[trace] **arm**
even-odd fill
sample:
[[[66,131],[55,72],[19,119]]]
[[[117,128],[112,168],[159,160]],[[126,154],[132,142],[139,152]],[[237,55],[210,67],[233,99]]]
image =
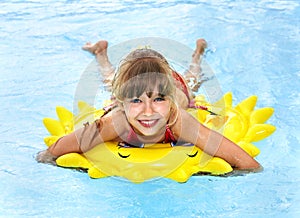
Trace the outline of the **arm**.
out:
[[[216,156],[222,158],[235,168],[242,170],[254,169],[258,169],[261,167],[260,164],[249,155],[241,148],[237,145],[228,139],[217,132],[210,129],[199,123],[197,120],[184,110],[180,110],[178,120],[174,126],[176,136],[178,134],[180,140],[190,142],[194,144],[202,150],[212,156]]]
[[[36,159],[38,162],[45,163],[49,163],[55,165],[57,165],[56,164],[55,160],[60,156],[65,154],[74,152],[78,153],[82,153],[78,142],[74,132],[70,134],[62,137],[59,140],[53,144],[47,149],[42,151],[37,154]]]
[[[58,157],[68,153],[83,153],[91,149],[97,145],[102,143],[106,141],[112,141],[119,137],[120,133],[125,129],[121,124],[116,128],[113,123],[125,123],[121,111],[117,111],[112,117],[113,112],[112,112],[106,116],[102,117],[94,122],[67,135],[60,138],[57,142],[52,145],[46,150],[38,153],[36,159],[38,162],[49,163],[55,164],[55,161]]]

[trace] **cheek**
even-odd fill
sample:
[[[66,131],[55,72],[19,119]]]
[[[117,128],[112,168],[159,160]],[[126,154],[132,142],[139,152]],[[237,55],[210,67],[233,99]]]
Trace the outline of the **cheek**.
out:
[[[163,105],[159,105],[157,106],[157,110],[161,115],[165,117],[169,117],[171,109],[170,104],[161,104]]]
[[[134,117],[138,114],[139,114],[140,109],[139,108],[138,106],[128,106],[130,105],[124,107],[124,109],[125,113],[128,118],[133,117]]]

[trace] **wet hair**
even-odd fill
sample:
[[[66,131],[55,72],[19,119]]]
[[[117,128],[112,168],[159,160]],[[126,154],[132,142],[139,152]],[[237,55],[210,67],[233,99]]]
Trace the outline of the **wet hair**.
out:
[[[120,64],[117,72],[113,81],[113,87],[112,91],[114,96],[120,101],[122,101],[127,98],[139,97],[145,92],[150,98],[153,92],[157,92],[162,97],[166,96],[174,100],[175,87],[174,82],[172,76],[172,70],[169,65],[167,61],[161,54],[154,50],[150,49],[138,49],[128,54],[128,55]]]

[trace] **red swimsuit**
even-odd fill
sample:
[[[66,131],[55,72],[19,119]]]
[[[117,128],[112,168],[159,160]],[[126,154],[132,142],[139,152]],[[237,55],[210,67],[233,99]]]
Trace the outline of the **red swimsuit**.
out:
[[[172,71],[172,77],[174,78],[176,87],[182,91],[183,91],[183,92],[187,97],[190,104],[191,101],[187,85],[181,75],[176,72],[177,71]]]

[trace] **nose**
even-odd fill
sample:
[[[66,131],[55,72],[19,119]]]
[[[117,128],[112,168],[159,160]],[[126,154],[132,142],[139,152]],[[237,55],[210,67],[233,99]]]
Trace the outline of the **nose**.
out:
[[[153,106],[151,102],[146,102],[144,108],[144,113],[143,114],[147,116],[149,116],[153,114],[154,110],[153,111]]]

